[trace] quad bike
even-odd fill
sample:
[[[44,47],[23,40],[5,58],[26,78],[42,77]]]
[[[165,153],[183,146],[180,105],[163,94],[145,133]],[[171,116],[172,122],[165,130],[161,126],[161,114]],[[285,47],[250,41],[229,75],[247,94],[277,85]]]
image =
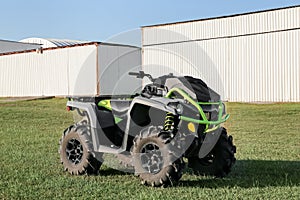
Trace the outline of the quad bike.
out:
[[[225,107],[218,94],[208,87],[202,80],[187,76],[178,77],[171,74],[162,76],[154,79],[150,74],[140,71],[128,73],[141,79],[148,77],[152,83],[145,86],[141,92],[134,95],[120,96],[74,97],[69,97],[67,104],[67,110],[76,110],[82,119],[64,131],[60,143],[59,153],[65,170],[72,174],[78,175],[85,174],[98,174],[103,161],[103,153],[115,154],[125,165],[133,167],[135,174],[140,177],[143,184],[154,186],[167,186],[179,182],[187,161],[188,167],[192,168],[195,174],[222,177],[229,173],[235,161],[236,148],[233,144],[233,136],[228,136],[225,128],[220,125],[227,120],[229,116],[225,111]]]

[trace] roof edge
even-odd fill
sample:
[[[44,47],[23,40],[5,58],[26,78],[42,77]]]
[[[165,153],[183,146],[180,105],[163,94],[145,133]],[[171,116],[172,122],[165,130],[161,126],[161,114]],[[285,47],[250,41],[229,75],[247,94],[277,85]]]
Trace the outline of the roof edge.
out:
[[[215,17],[204,18],[202,19],[197,19],[181,21],[177,22],[165,23],[151,25],[141,26],[141,28],[148,28],[160,26],[170,25],[186,23],[193,22],[203,21],[215,19],[227,18],[240,16],[253,14],[267,12],[281,10],[287,9],[300,7],[300,3],[299,5],[287,6],[288,7],[274,8],[265,10],[253,11],[244,13],[236,14],[227,15]]]
[[[136,48],[142,48],[137,46],[132,45],[122,44],[114,43],[102,42],[98,42],[98,44],[113,46],[129,47]]]
[[[97,42],[87,42],[89,43],[76,44],[68,46],[60,46],[56,47],[42,48],[42,47],[34,49],[18,51],[12,52],[0,53],[0,56],[11,55],[15,54],[19,54],[26,53],[35,52],[40,49],[44,50],[43,51],[59,49],[69,48],[81,46],[86,46],[93,45],[97,46],[101,45],[118,46],[127,47],[138,48],[140,49],[141,47],[134,46],[130,45],[119,44],[115,43]]]
[[[89,42],[87,43],[78,44],[67,46],[61,46],[55,47],[43,48],[41,47],[36,49],[27,50],[12,52],[8,52],[0,54],[0,56],[8,55],[17,54],[25,53],[36,52],[37,50],[38,49],[42,49],[43,51],[48,50],[62,49],[66,48],[70,48],[79,46],[83,46],[96,45],[96,46],[100,43],[98,42]]]
[[[0,41],[5,42],[7,42],[19,44],[27,44],[31,45],[42,46],[40,44],[32,43],[26,43],[18,41],[14,41],[10,40],[0,39]]]

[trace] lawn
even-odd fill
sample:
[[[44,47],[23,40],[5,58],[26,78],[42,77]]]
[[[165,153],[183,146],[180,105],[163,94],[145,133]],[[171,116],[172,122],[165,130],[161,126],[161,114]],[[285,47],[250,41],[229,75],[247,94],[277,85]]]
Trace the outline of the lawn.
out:
[[[215,179],[211,177],[200,177],[193,175],[188,168],[177,186],[166,188],[152,188],[141,185],[139,179],[133,175],[120,172],[103,165],[100,170],[100,176],[72,176],[63,171],[63,168],[59,161],[58,148],[58,141],[61,136],[61,132],[73,122],[73,116],[65,110],[66,99],[50,99],[44,100],[9,102],[0,102],[0,155],[1,159],[0,168],[0,199],[7,199],[107,199],[300,199],[300,104],[293,103],[260,105],[256,104],[227,103],[227,111],[232,115],[225,125],[230,133],[234,138],[234,142],[237,147],[237,161],[230,175],[223,179]]]

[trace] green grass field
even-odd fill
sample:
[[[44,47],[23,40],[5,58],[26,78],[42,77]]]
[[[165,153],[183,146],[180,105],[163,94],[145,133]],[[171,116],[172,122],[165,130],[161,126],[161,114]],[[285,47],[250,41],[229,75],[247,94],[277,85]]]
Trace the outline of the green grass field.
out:
[[[130,199],[300,199],[300,104],[274,104],[260,105],[231,103],[227,103],[227,112],[231,114],[229,121],[225,124],[229,132],[234,138],[234,142],[237,147],[237,161],[230,175],[223,179],[215,179],[211,177],[199,177],[191,174],[189,170],[184,174],[179,184],[174,187],[164,188],[152,188],[141,185],[139,179],[131,174],[127,174],[114,170],[103,165],[100,170],[100,176],[72,176],[63,171],[63,168],[59,161],[58,148],[58,141],[63,130],[73,123],[73,116],[65,110],[66,99],[43,100],[0,103],[0,156],[1,160],[0,167],[0,199],[7,199]]]

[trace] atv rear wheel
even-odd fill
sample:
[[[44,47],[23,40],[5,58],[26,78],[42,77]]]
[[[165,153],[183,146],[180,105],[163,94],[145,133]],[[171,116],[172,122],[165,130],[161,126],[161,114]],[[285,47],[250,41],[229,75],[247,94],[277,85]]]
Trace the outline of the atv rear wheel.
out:
[[[182,158],[176,158],[172,152],[170,147],[170,143],[166,144],[164,139],[160,136],[159,137],[160,130],[159,128],[152,126],[142,130],[140,136],[137,136],[134,140],[134,144],[132,152],[133,156],[133,161],[135,172],[141,179],[143,184],[154,186],[165,186],[172,185],[177,182],[178,182],[182,175],[182,172],[184,168],[184,163]]]
[[[195,174],[200,175],[212,175],[221,178],[225,176],[230,172],[232,167],[236,160],[234,156],[234,153],[236,153],[236,148],[233,144],[232,139],[233,141],[232,136],[227,136],[227,132],[225,128],[222,128],[221,131],[222,131],[218,141],[214,148],[212,150],[206,157],[202,158],[194,157],[188,158],[188,166],[192,168]]]
[[[71,174],[75,175],[90,174],[98,174],[100,166],[101,166],[102,162],[96,159],[94,154],[92,144],[88,132],[89,131],[86,125],[77,125],[71,126],[65,130],[60,141],[60,146],[59,150],[61,161],[64,167],[65,171],[67,171]]]

